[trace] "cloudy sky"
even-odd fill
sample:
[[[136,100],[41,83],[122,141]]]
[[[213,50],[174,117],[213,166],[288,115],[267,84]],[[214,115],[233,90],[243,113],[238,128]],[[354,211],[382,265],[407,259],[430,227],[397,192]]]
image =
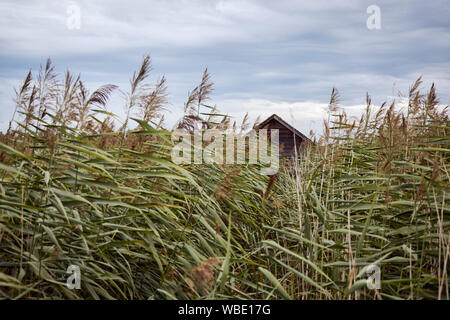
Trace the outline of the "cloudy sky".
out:
[[[173,125],[181,115],[184,101],[188,93],[200,80],[204,68],[208,67],[216,84],[213,99],[221,111],[241,120],[247,110],[253,119],[276,113],[290,122],[292,112],[294,125],[306,135],[310,129],[319,130],[332,87],[336,86],[340,90],[342,106],[351,114],[358,114],[368,90],[375,104],[394,98],[399,91],[405,93],[416,78],[423,74],[425,87],[435,82],[442,104],[450,104],[450,0],[417,1],[397,0],[344,1],[316,0],[152,0],[138,1],[106,0],[86,1],[42,0],[38,1],[2,0],[0,4],[0,130],[5,128],[13,113],[13,89],[25,76],[28,68],[36,72],[49,56],[60,74],[67,69],[80,74],[90,88],[109,83],[117,84],[126,92],[132,72],[139,67],[143,55],[150,54],[153,61],[152,81],[163,75],[167,77],[170,95],[170,106],[166,116],[168,126]],[[366,11],[371,4],[380,7],[380,29],[368,29],[366,20],[372,15]],[[123,115],[121,96],[117,94],[111,98],[110,110]],[[80,28],[75,30],[72,10],[73,6],[80,9]]]

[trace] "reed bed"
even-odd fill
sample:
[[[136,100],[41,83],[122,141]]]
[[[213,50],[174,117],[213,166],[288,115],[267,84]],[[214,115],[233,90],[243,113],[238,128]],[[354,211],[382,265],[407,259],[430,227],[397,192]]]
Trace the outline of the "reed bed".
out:
[[[106,85],[90,93],[80,79],[67,72],[62,80],[56,75],[49,59],[34,79],[31,71],[16,92],[16,112],[8,130],[0,135],[0,297],[9,299],[449,299],[448,275],[450,242],[449,197],[449,127],[447,110],[440,105],[433,86],[425,95],[420,92],[421,80],[417,80],[410,89],[408,107],[401,109],[393,102],[375,109],[367,96],[367,109],[359,120],[350,119],[338,106],[339,93],[333,88],[324,134],[309,148],[282,168],[274,178],[260,175],[257,165],[177,165],[170,160],[171,132],[163,127],[163,114],[167,104],[166,78],[150,83],[151,59],[145,56],[141,67],[133,74],[125,101],[126,117],[116,129],[115,115],[106,110],[109,96],[117,87]],[[199,85],[191,91],[185,105],[185,116],[177,126],[186,130],[196,128],[244,131],[250,128],[246,121],[239,127],[207,103],[214,86],[206,69]],[[66,287],[67,267],[78,264],[81,271],[81,288],[71,290]],[[381,289],[372,290],[366,286],[370,263],[380,267]]]

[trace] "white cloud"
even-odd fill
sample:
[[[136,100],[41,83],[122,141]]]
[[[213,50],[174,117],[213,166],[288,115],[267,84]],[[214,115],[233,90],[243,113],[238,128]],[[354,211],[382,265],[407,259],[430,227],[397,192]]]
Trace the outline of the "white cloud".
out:
[[[233,117],[232,119],[236,121],[239,125],[248,111],[250,121],[254,122],[259,115],[261,122],[272,114],[276,114],[295,127],[307,136],[312,129],[316,133],[321,133],[323,128],[323,121],[327,116],[326,111],[328,107],[328,103],[321,103],[314,101],[289,102],[285,101],[275,101],[264,99],[229,99],[216,102],[221,111]],[[359,116],[364,108],[364,105],[350,105],[341,107],[351,116]]]

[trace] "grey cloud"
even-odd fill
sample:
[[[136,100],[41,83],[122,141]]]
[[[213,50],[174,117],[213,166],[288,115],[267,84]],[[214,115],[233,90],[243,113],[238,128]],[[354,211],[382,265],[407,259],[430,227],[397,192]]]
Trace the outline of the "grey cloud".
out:
[[[126,91],[128,79],[138,65],[143,54],[151,53],[154,63],[153,79],[166,73],[171,94],[172,112],[169,116],[171,122],[180,114],[183,101],[190,89],[198,83],[203,69],[208,66],[217,85],[214,97],[225,112],[234,112],[230,100],[254,114],[262,112],[261,103],[246,103],[250,101],[265,101],[272,106],[308,102],[322,104],[327,102],[332,86],[340,88],[343,105],[354,106],[363,103],[366,91],[372,94],[374,102],[381,103],[397,90],[406,91],[408,86],[422,73],[428,87],[435,80],[443,104],[450,100],[450,66],[448,58],[450,52],[449,1],[437,0],[432,2],[400,0],[396,1],[380,0],[375,2],[381,9],[382,30],[370,30],[366,28],[367,8],[373,1],[342,1],[238,0],[108,1],[49,1],[34,2],[3,1],[0,5],[0,71],[0,98],[3,104],[12,106],[5,98],[13,91],[9,86],[23,76],[28,68],[37,69],[47,56],[53,57],[58,70],[62,73],[65,68],[80,72],[89,85],[113,82]],[[66,8],[71,2],[81,7],[82,21],[81,30],[67,30],[66,25]],[[110,106],[120,113],[121,101],[116,97]],[[2,113],[0,121],[4,121],[10,111]]]

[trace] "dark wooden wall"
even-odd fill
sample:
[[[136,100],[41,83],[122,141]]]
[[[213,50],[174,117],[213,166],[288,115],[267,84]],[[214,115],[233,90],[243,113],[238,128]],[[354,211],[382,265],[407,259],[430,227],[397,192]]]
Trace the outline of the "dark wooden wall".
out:
[[[273,119],[262,128],[260,129],[279,129],[280,155],[286,157],[295,156],[294,143],[294,133],[289,129],[279,122],[277,120]],[[297,146],[297,152],[300,153],[300,147],[303,141],[301,137],[297,136],[295,138],[295,142]],[[271,133],[268,133],[269,138]]]

